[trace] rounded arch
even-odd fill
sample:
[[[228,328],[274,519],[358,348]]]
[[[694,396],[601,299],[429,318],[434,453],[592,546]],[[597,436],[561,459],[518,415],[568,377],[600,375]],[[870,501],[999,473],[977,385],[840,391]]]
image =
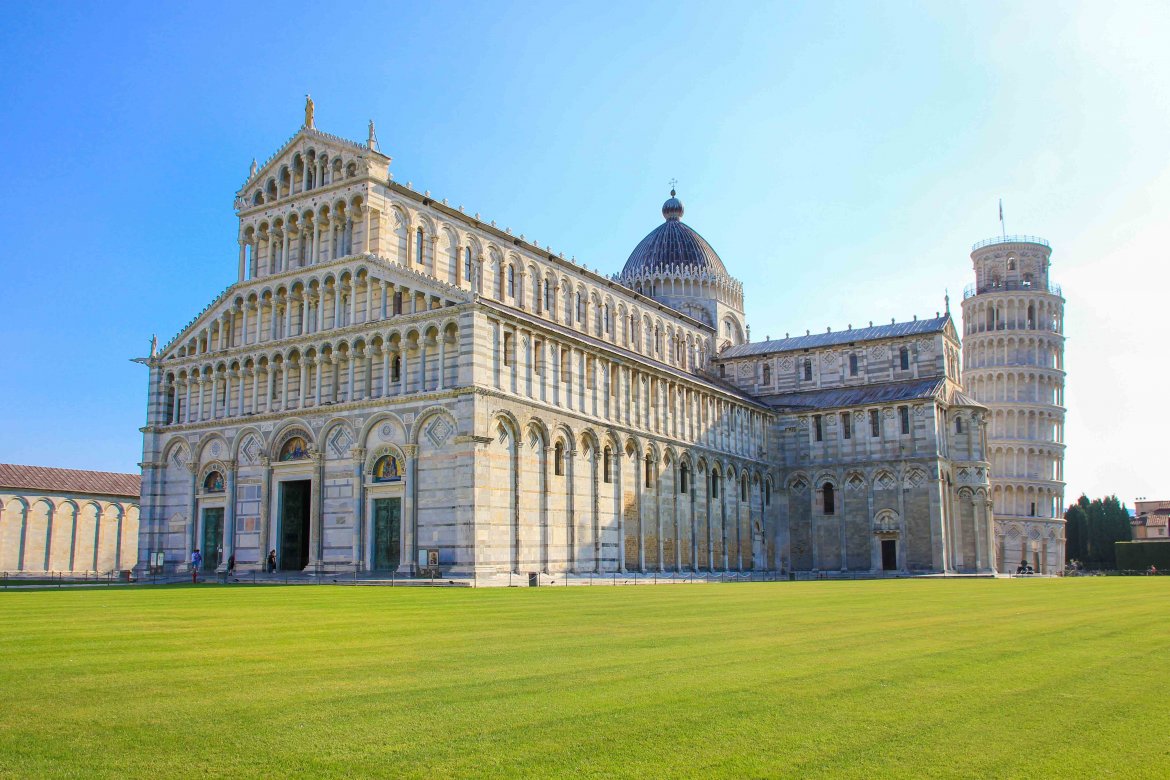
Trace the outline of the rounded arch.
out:
[[[209,432],[202,436],[196,448],[198,455],[198,462],[203,463],[209,461],[209,452],[211,459],[217,459],[223,456],[223,454],[231,451],[227,441],[222,434],[215,432]],[[214,448],[217,443],[219,446],[219,452]]]
[[[353,447],[358,446],[353,425],[347,418],[335,417],[328,420],[321,428],[320,440],[321,444],[318,449],[324,451],[328,457],[336,459],[344,458]],[[344,437],[337,439],[339,429],[344,433]]]
[[[432,437],[432,442],[438,446],[440,442],[445,443],[447,439],[458,433],[458,422],[450,410],[442,406],[429,406],[418,414],[410,432],[410,443],[419,445],[421,433],[430,425],[430,421],[436,417],[445,418],[450,428],[444,435]]]
[[[265,442],[265,438],[262,432],[257,428],[253,426],[246,426],[235,433],[232,441],[231,458],[238,462],[243,462],[246,458],[241,456],[248,454],[242,452],[242,448],[249,437],[254,437],[259,445],[258,453],[264,449]]]
[[[310,427],[303,419],[294,417],[286,421],[274,432],[270,441],[269,456],[274,460],[278,459],[283,446],[294,437],[298,436],[303,439],[310,451],[317,449],[316,440],[313,436]]]
[[[387,443],[368,450],[363,469],[363,475],[368,479],[385,482],[401,480],[405,473],[405,457],[402,451],[396,444]],[[393,463],[384,459],[393,458]]]
[[[358,442],[368,442],[373,431],[388,423],[392,424],[400,436],[401,441],[405,442],[409,441],[407,426],[398,414],[390,411],[383,411],[372,415],[361,427]]]
[[[489,433],[494,435],[499,426],[503,425],[514,438],[518,438],[519,433],[524,429],[519,420],[510,410],[504,409],[497,409],[491,413],[490,418],[492,422]]]
[[[189,464],[191,459],[191,449],[189,444],[185,438],[180,435],[176,435],[169,440],[163,447],[163,461],[169,463],[178,453],[180,461],[183,465]]]
[[[552,439],[551,433],[547,425],[541,418],[535,417],[531,417],[525,425],[523,429],[526,434],[533,436],[539,439],[543,446],[547,447],[551,445]]]

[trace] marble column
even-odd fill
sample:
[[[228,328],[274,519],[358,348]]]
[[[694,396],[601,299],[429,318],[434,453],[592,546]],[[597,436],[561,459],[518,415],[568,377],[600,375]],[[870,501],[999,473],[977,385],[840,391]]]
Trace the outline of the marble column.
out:
[[[406,483],[404,487],[402,518],[403,546],[406,554],[397,571],[401,574],[411,575],[417,572],[418,547],[417,542],[417,493],[418,445],[406,445],[402,447],[406,462]]]
[[[322,452],[313,451],[309,454],[313,463],[310,492],[310,527],[309,560],[306,570],[318,570],[323,562],[323,501],[325,457]]]
[[[223,531],[223,554],[217,571],[227,571],[228,559],[234,555],[236,535],[235,522],[236,494],[236,484],[238,465],[236,461],[232,460],[226,463],[226,478],[225,505]]]
[[[352,559],[355,569],[365,568],[365,551],[366,539],[364,518],[365,496],[364,466],[366,454],[366,449],[359,447],[354,447],[352,458],[354,485]]]

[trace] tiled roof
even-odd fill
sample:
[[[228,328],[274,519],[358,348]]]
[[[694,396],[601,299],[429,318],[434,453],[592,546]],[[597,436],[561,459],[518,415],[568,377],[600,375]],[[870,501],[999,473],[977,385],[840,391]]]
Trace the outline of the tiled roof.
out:
[[[687,269],[724,276],[729,276],[720,258],[707,241],[692,228],[678,220],[668,220],[649,233],[635,248],[629,257],[620,275],[624,279],[637,277],[642,274],[659,272],[674,268]]]
[[[983,406],[949,385],[944,377],[850,387],[845,387],[776,394],[762,394],[759,399],[775,409],[792,411],[839,408],[853,406],[925,399],[937,399],[953,405],[982,407]]]
[[[727,348],[716,357],[720,360],[796,350],[832,346],[854,342],[941,332],[950,318],[948,314],[935,318],[833,332],[823,333],[737,345]]]
[[[141,478],[139,474],[103,472],[8,464],[0,464],[0,488],[6,489],[47,491],[67,493],[79,493],[139,498],[141,490]]]

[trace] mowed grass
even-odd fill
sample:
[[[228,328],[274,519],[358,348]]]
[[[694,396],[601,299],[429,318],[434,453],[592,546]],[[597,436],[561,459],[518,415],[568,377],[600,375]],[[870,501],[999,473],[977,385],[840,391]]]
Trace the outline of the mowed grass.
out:
[[[1170,578],[1087,578],[1063,580],[896,581],[458,590],[352,587],[173,587],[0,593],[0,777],[160,777],[734,777],[1165,777],[1170,775],[1166,673],[1170,644],[1165,617]]]

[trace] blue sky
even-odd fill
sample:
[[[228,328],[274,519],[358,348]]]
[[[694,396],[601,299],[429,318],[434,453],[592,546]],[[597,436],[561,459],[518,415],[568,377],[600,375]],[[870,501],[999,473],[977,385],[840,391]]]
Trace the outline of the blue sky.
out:
[[[147,371],[129,360],[146,352],[152,332],[165,343],[235,277],[237,227],[231,204],[254,156],[262,162],[298,129],[305,91],[314,96],[318,128],[361,141],[371,117],[396,177],[610,274],[617,271],[638,241],[658,223],[669,180],[677,177],[688,223],[706,237],[745,286],[753,339],[935,314],[949,288],[956,318],[963,287],[971,281],[970,245],[998,233],[997,200],[1003,197],[1008,231],[1044,236],[1054,244],[1053,275],[1067,296],[1068,495],[1170,496],[1160,445],[1170,428],[1156,401],[1168,380],[1163,296],[1169,250],[1170,11],[1165,3],[646,3],[620,8],[596,4],[344,3],[284,4],[25,4],[9,8],[0,35],[0,124],[4,147],[0,266],[5,294],[0,329],[0,461],[130,471],[140,457]]]

